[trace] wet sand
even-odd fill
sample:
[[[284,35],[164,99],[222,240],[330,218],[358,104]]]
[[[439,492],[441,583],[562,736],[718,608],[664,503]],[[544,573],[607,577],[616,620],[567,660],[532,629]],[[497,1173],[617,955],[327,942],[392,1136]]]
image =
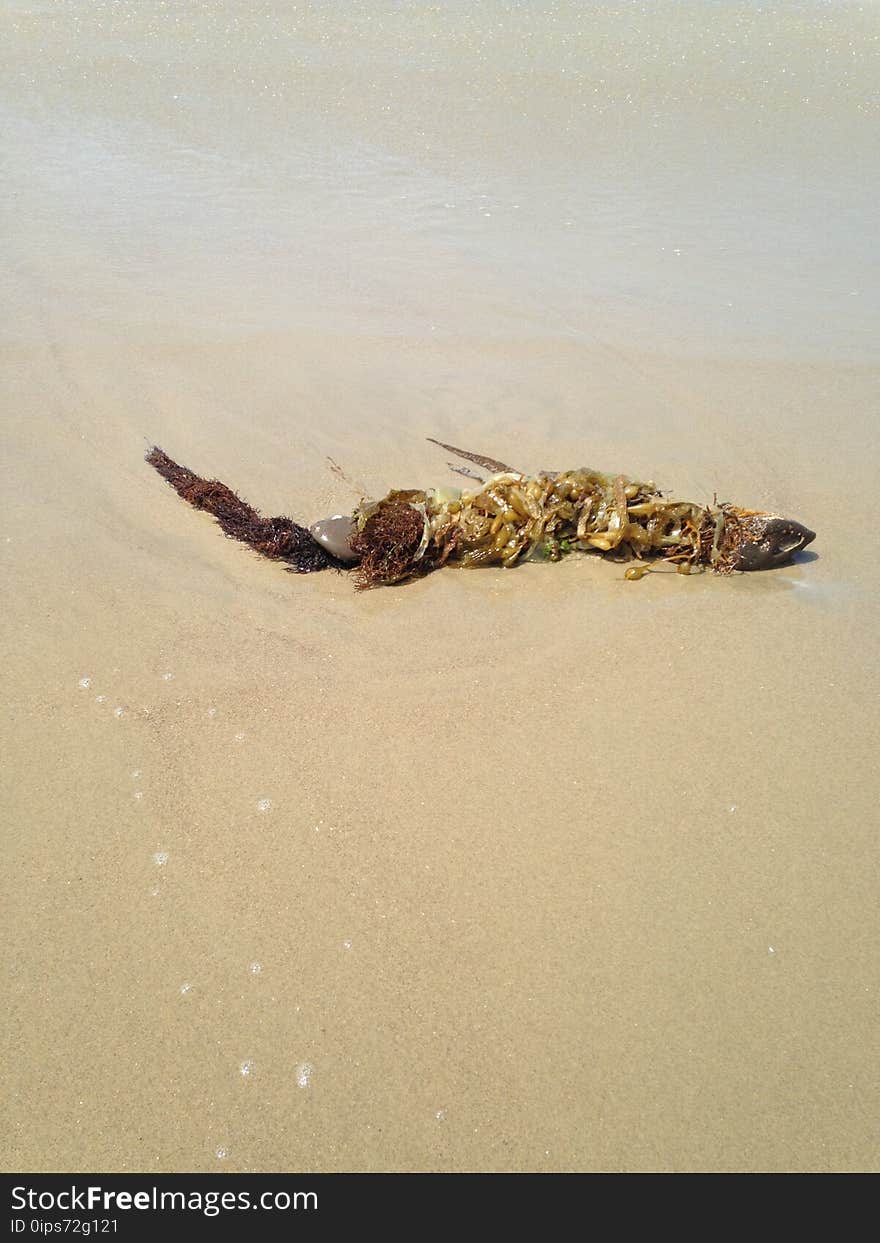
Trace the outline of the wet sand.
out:
[[[248,213],[236,199],[226,221],[207,204],[202,239],[194,187],[218,153],[195,106],[173,162],[149,145],[167,138],[156,84],[110,71],[110,86],[78,86],[49,18],[17,5],[14,51],[44,94],[17,80],[7,112],[37,145],[20,149],[6,266],[11,315],[0,346],[4,378],[5,750],[8,1118],[2,1167],[12,1170],[840,1170],[877,1169],[877,566],[866,521],[875,482],[878,367],[862,300],[842,319],[827,281],[800,318],[801,279],[773,266],[770,230],[762,302],[778,310],[772,330],[749,313],[701,334],[668,298],[717,285],[726,261],[698,246],[690,277],[655,272],[639,297],[587,297],[572,323],[573,285],[542,278],[533,253],[563,245],[550,227],[517,250],[511,233],[472,252],[469,230],[375,206],[389,169],[375,167],[361,201],[386,226],[377,248],[345,231],[354,259],[363,244],[369,280],[343,274],[334,230],[349,229],[332,203],[284,280],[272,280],[285,229],[261,255],[225,227]],[[444,571],[403,587],[356,594],[347,575],[293,576],[251,554],[183,504],[142,460],[152,442],[201,474],[222,478],[264,511],[310,521],[358,499],[327,464],[334,458],[366,493],[455,481],[429,434],[536,470],[587,464],[649,478],[689,499],[725,499],[788,513],[819,532],[810,552],[785,570],[726,578],[654,574],[635,584],[598,556],[500,571]],[[260,220],[314,220],[295,184],[282,178],[253,197]],[[73,42],[92,68],[123,63],[114,28],[100,36],[83,15]],[[103,136],[102,158],[58,145],[61,124]],[[826,252],[830,271],[860,266],[853,231]],[[240,151],[252,151],[252,126],[224,86],[215,96],[238,118]],[[118,166],[125,148],[153,172],[131,190]],[[859,111],[839,92],[837,121],[857,141]],[[266,52],[252,24],[242,37],[256,64]],[[97,177],[104,217],[86,218]],[[216,69],[217,29],[201,48]],[[143,185],[158,197],[137,215]]]

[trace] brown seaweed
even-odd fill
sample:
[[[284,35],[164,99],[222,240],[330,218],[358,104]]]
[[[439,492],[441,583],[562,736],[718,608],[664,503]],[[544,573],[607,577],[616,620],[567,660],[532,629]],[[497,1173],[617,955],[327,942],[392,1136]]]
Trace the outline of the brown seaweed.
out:
[[[360,558],[355,573],[355,585],[361,590],[377,584],[391,584],[411,576],[424,531],[424,516],[407,500],[393,495],[365,516],[362,526],[350,540],[351,550]]]
[[[339,564],[315,543],[307,529],[285,516],[265,517],[235,494],[228,486],[217,480],[207,480],[175,462],[159,446],[153,446],[144,459],[174,488],[180,497],[195,508],[210,513],[228,537],[246,544],[262,556],[284,562],[289,570],[299,573],[311,573]]]
[[[439,441],[429,436],[428,441],[458,456],[482,466],[494,474],[512,472],[513,468],[497,460],[486,456],[473,453]]]

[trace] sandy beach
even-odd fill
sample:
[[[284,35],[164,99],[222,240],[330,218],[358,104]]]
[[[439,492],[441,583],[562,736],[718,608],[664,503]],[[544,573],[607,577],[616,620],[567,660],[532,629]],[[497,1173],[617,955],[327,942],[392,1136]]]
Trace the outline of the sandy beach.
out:
[[[63,14],[36,1],[6,6],[2,113],[8,153],[3,235],[4,752],[6,1171],[877,1170],[878,570],[869,507],[878,475],[878,277],[877,6],[684,4],[659,17],[629,5],[309,6],[67,4]],[[264,512],[309,522],[396,487],[456,483],[431,435],[533,470],[588,465],[650,479],[687,500],[724,499],[793,516],[819,533],[795,564],[766,574],[623,577],[622,567],[588,555],[504,570],[442,571],[401,587],[356,593],[347,574],[290,575],[229,539],[181,502],[142,459],[154,442],[202,475],[223,479]]]

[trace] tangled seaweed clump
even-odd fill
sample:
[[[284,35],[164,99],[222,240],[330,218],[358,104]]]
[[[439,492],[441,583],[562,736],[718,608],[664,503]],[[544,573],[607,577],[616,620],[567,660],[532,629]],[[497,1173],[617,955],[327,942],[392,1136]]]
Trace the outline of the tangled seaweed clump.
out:
[[[356,588],[361,590],[380,584],[392,584],[439,567],[453,554],[460,540],[450,515],[431,501],[436,494],[416,491],[395,491],[381,501],[364,504],[354,515],[355,532],[350,541],[352,552],[360,559],[355,571]]]
[[[363,501],[351,518],[341,516],[314,524],[310,531],[286,517],[264,518],[220,481],[206,481],[173,461],[161,449],[153,448],[146,459],[191,505],[213,514],[226,534],[245,543],[264,556],[284,561],[289,569],[305,573],[333,566],[353,568],[358,590],[401,582],[451,563],[466,567],[495,564],[507,568],[536,555],[555,562],[574,550],[592,551],[632,563],[625,572],[626,579],[640,579],[658,559],[683,573],[706,567],[720,574],[781,566],[816,537],[807,527],[779,515],[725,504],[706,506],[667,498],[652,481],[642,482],[585,468],[527,476],[492,458],[441,445],[490,472],[488,480],[457,467],[480,485],[471,489],[394,490],[378,501]]]
[[[554,562],[573,550],[595,551],[638,562],[625,573],[627,578],[638,578],[649,569],[644,559],[660,557],[684,573],[703,565],[725,575],[743,567],[744,549],[766,534],[769,522],[785,523],[776,517],[727,505],[708,507],[668,500],[651,482],[639,482],[586,469],[527,477],[511,471],[497,472],[476,491],[394,493],[355,514],[360,530],[354,547],[361,557],[357,585],[365,587],[400,581],[450,560],[462,566],[497,565],[507,568],[538,554]],[[386,533],[391,528],[408,533],[391,548]]]

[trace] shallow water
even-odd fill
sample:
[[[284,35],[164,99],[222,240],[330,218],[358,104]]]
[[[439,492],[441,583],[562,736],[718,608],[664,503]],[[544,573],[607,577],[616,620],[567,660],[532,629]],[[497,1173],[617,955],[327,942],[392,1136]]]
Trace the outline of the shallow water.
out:
[[[3,244],[19,282],[12,293],[17,332],[26,332],[35,284],[45,282],[56,310],[148,336],[182,333],[214,341],[225,334],[308,327],[413,334],[543,337],[711,351],[877,360],[878,262],[872,227],[880,182],[878,103],[880,13],[874,4],[791,4],[351,3],[314,5],[95,3],[6,6],[4,126],[7,145],[7,205],[13,213]]]

